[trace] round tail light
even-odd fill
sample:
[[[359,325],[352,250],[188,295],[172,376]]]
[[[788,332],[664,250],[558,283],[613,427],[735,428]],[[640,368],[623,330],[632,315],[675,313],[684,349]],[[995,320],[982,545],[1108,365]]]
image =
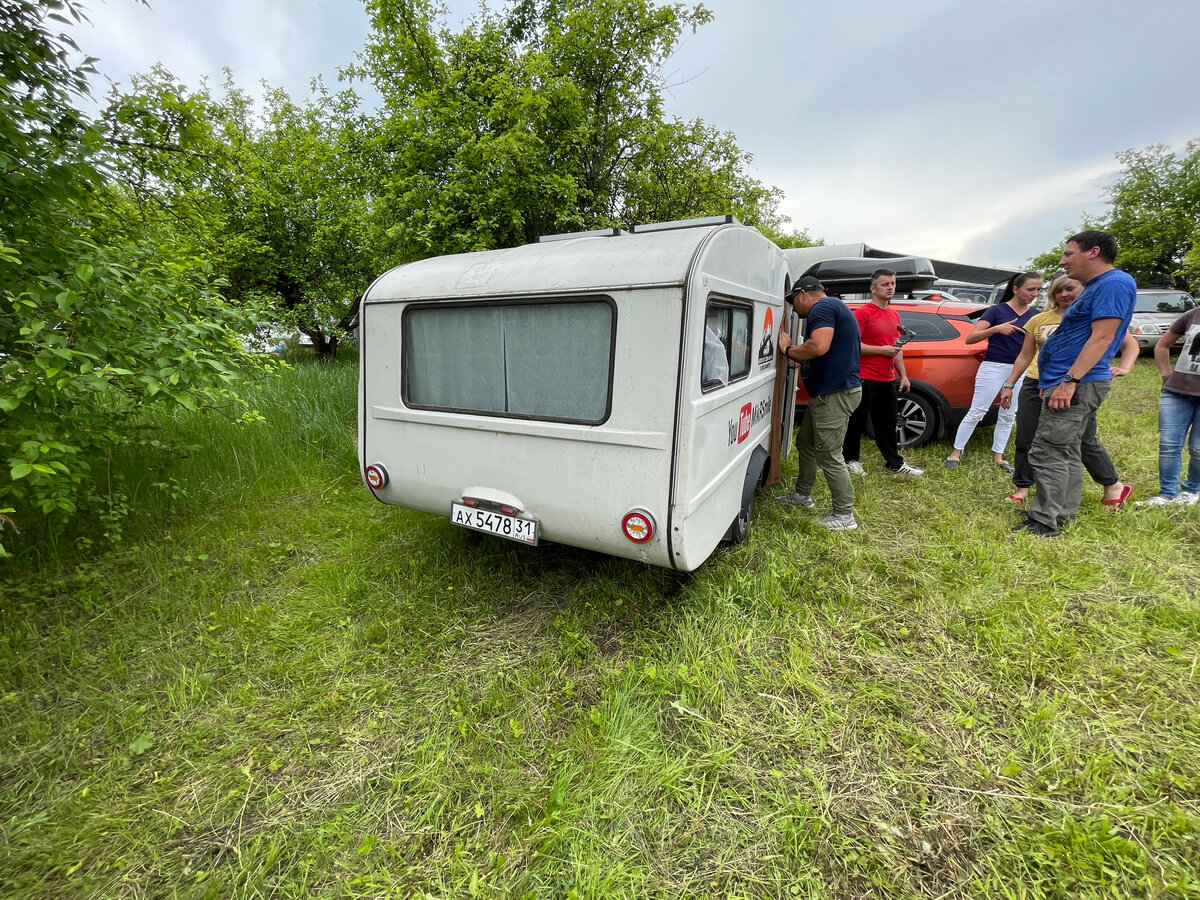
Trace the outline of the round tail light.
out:
[[[381,463],[375,463],[367,466],[364,471],[365,479],[368,485],[373,489],[377,490],[386,486],[389,480],[389,477],[386,469]]]
[[[650,513],[642,509],[635,509],[625,514],[622,520],[622,529],[625,536],[632,542],[639,544],[643,544],[651,540],[656,530],[655,522]]]

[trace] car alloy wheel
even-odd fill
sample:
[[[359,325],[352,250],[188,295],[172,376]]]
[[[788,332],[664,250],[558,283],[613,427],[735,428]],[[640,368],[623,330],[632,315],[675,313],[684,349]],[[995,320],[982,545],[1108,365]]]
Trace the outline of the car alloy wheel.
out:
[[[903,448],[921,446],[934,438],[936,431],[936,413],[932,403],[925,397],[910,391],[899,396],[897,420],[897,437],[898,445]]]

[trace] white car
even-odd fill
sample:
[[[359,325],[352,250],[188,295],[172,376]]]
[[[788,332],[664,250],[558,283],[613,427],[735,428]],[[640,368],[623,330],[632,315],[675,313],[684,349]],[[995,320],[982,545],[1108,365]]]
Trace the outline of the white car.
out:
[[[1137,301],[1129,329],[1143,352],[1152,350],[1162,334],[1166,332],[1177,318],[1196,306],[1198,302],[1185,292],[1176,290],[1138,289],[1137,294]]]

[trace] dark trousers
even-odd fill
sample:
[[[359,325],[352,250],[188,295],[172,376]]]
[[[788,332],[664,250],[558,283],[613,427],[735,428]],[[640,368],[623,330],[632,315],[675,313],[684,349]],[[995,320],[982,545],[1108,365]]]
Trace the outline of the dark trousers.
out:
[[[1060,520],[1073,521],[1081,504],[1083,472],[1081,445],[1089,426],[1094,427],[1094,416],[1111,388],[1111,380],[1077,383],[1075,392],[1076,402],[1063,410],[1042,410],[1035,438],[1029,452],[1029,462],[1033,470],[1037,488],[1028,511],[1029,518],[1055,530]]]
[[[1013,483],[1017,488],[1028,488],[1034,485],[1034,475],[1028,460],[1028,455],[1036,433],[1043,404],[1039,397],[1037,380],[1026,377],[1020,392],[1016,417],[1016,429]],[[1088,422],[1081,444],[1081,461],[1092,480],[1104,487],[1116,484],[1119,478],[1111,459],[1097,437],[1096,418],[1094,414]]]
[[[843,445],[843,456],[846,461],[860,460],[861,441],[869,417],[872,424],[875,441],[888,469],[896,470],[903,466],[904,460],[898,451],[897,435],[898,395],[896,382],[885,382],[862,379],[862,400],[850,419]]]

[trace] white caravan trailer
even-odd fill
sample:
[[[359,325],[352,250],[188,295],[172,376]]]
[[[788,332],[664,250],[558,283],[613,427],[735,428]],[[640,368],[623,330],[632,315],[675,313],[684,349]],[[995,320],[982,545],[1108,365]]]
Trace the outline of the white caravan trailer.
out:
[[[744,541],[753,509],[754,488],[776,474],[790,439],[795,389],[775,349],[790,272],[782,250],[755,230],[723,217],[546,238],[522,247],[433,258],[397,267],[381,276],[366,292],[361,303],[359,457],[364,482],[380,501],[448,517],[454,524],[532,545],[544,539],[688,572],[703,564],[721,540]]]

